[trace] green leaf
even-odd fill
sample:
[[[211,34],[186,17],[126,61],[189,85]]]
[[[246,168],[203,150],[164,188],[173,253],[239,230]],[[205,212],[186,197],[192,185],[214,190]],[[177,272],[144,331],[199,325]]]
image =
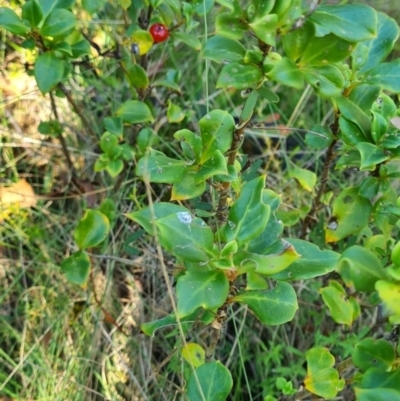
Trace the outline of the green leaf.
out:
[[[368,114],[373,104],[377,99],[380,93],[380,89],[378,85],[361,84],[356,86],[350,93],[348,97],[350,101],[357,105],[364,113]]]
[[[399,28],[395,20],[383,13],[378,12],[377,36],[373,39],[362,44],[367,48],[367,58],[359,70],[359,74],[365,73],[379,65],[389,54],[393,48],[394,44],[399,36]]]
[[[269,14],[255,19],[249,23],[249,26],[259,40],[271,46],[275,46],[276,42],[275,38],[277,34],[278,22],[279,18],[277,14]]]
[[[250,121],[252,117],[257,104],[258,99],[259,95],[258,91],[251,91],[251,92],[247,98],[243,107],[240,117],[240,125],[242,125]]]
[[[95,210],[88,209],[82,217],[74,231],[74,239],[80,249],[82,250],[96,246],[103,242],[108,235],[110,226],[108,218],[100,212]]]
[[[50,48],[56,53],[61,53],[62,55],[71,56],[71,57],[73,56],[72,51],[70,44],[64,41],[62,42],[60,42],[55,44]]]
[[[184,155],[190,160],[195,160],[196,164],[200,162],[202,151],[202,138],[198,135],[191,131],[187,129],[183,129],[178,131],[174,134],[174,138],[180,141],[181,147]]]
[[[313,37],[309,39],[308,44],[301,56],[298,65],[302,67],[310,65],[313,66],[323,66],[341,61],[347,58],[353,51],[355,47],[355,43],[350,41],[345,40],[333,34],[329,34],[322,37]]]
[[[275,103],[279,102],[279,96],[274,92],[270,89],[265,86],[260,86],[262,87],[257,88],[257,91],[260,96],[266,100],[271,103]]]
[[[139,151],[145,154],[146,150],[150,149],[152,145],[154,145],[158,143],[158,137],[154,130],[148,127],[145,127],[139,131],[137,138],[137,144]]]
[[[177,183],[182,180],[187,170],[186,163],[183,161],[170,158],[166,156],[161,152],[152,150],[149,155],[142,157],[139,161],[136,170],[137,175],[152,182],[161,183]]]
[[[370,368],[363,374],[361,385],[363,389],[374,389],[376,388],[381,390],[386,389],[391,389],[396,390],[400,392],[400,369],[395,370],[390,372],[385,372],[378,368]],[[391,399],[390,397],[386,399]]]
[[[199,122],[200,129],[203,146],[203,150],[201,159],[201,163],[203,163],[213,156],[216,150],[218,150],[224,154],[231,146],[235,124],[233,117],[225,111],[219,110],[213,110],[201,119]]]
[[[302,57],[315,33],[315,28],[313,23],[306,21],[304,25],[298,29],[292,31],[282,37],[284,49],[289,58],[295,62],[296,62]]]
[[[366,5],[358,4],[346,4],[344,5],[322,5],[310,16],[310,20],[317,25],[317,36],[324,36],[318,34],[318,29],[321,27],[324,33],[332,33],[345,40],[359,42],[375,38],[377,31],[377,15],[374,9]]]
[[[367,177],[367,178],[363,180],[360,186],[359,191],[360,196],[370,200],[376,196],[378,194],[380,185],[380,180],[376,177]]]
[[[306,144],[312,148],[317,150],[326,149],[332,142],[334,138],[330,129],[326,127],[320,125],[316,125],[311,128],[310,132],[307,132],[305,139]],[[315,134],[318,133],[319,135]]]
[[[375,287],[378,293],[380,298],[381,298],[385,305],[393,314],[400,315],[400,283],[394,283],[387,281],[381,280],[376,282]]]
[[[343,379],[339,379],[339,374],[337,370],[332,367],[335,363],[335,359],[327,348],[319,347],[315,347],[306,352],[307,366],[307,375],[304,381],[305,387],[308,391],[326,399],[334,398],[338,392],[344,388],[345,382]]]
[[[91,47],[89,42],[85,39],[71,45],[71,49],[73,57],[73,58],[77,58],[81,57],[85,55],[89,55],[91,52]]]
[[[225,401],[229,395],[233,386],[231,372],[218,361],[206,363],[197,368],[190,377],[187,388],[187,394],[189,401]]]
[[[57,137],[63,133],[63,127],[60,122],[59,120],[51,120],[49,121],[45,121],[40,123],[38,127],[38,130],[41,134],[48,135],[55,137]]]
[[[155,220],[155,225],[157,229],[158,237],[161,245],[175,256],[185,261],[195,263],[203,263],[204,266],[209,260],[209,256],[213,251],[214,244],[213,241],[213,233],[211,229],[202,219],[193,216],[188,210],[184,212],[178,212]]]
[[[172,186],[171,200],[183,200],[195,198],[201,195],[206,189],[206,185],[205,181],[201,181],[197,175],[196,171],[187,171],[179,182],[174,183],[173,188]]]
[[[301,257],[290,243],[284,242],[280,251],[274,254],[263,255],[252,253],[245,251],[241,251],[236,254],[234,258],[234,262],[237,267],[238,274],[242,274],[246,272],[255,272],[264,275],[274,275],[284,270],[294,262]]]
[[[270,72],[266,74],[269,79],[274,80],[284,85],[298,89],[302,89],[304,85],[304,80],[297,66],[293,61],[288,58],[283,57],[273,68]]]
[[[383,388],[371,389],[364,389],[356,388],[355,390],[357,401],[400,401],[400,392],[392,389]]]
[[[371,120],[369,116],[361,110],[359,106],[347,98],[342,96],[337,99],[337,104],[339,109],[342,116],[348,120],[351,121],[358,126],[366,138],[368,139],[371,128]]]
[[[184,32],[174,32],[173,35],[174,38],[179,40],[188,46],[198,51],[200,51],[202,46],[201,43],[197,37],[193,34],[188,33]]]
[[[337,270],[345,282],[349,286],[354,286],[355,290],[358,291],[372,292],[375,288],[375,284],[378,280],[386,278],[387,275],[380,261],[374,252],[360,246],[356,245],[348,248],[342,253],[337,266]]]
[[[316,184],[317,177],[315,173],[306,169],[303,169],[296,166],[292,166],[289,170],[289,177],[294,178],[299,182],[303,189],[307,191],[312,192]]]
[[[222,13],[217,16],[215,26],[217,35],[221,35],[234,40],[238,40],[242,38],[243,34],[247,31],[248,28],[246,23],[239,17],[234,16],[229,13]]]
[[[326,242],[336,242],[350,235],[358,232],[367,225],[372,208],[371,203],[366,199],[358,195],[358,187],[351,187],[343,190],[333,203],[333,214],[325,230],[325,236]]]
[[[178,123],[182,122],[185,117],[185,113],[183,112],[181,107],[172,103],[170,99],[168,99],[167,115],[167,119],[169,123]]]
[[[339,122],[339,126],[340,130],[339,134],[340,138],[347,144],[353,146],[361,142],[365,142],[366,138],[361,130],[358,125],[340,115]],[[359,153],[353,150],[352,159],[356,153],[357,167],[360,163],[360,158]],[[340,164],[338,161],[336,169]]]
[[[61,269],[64,274],[69,282],[83,286],[85,286],[89,276],[91,263],[90,264],[90,259],[87,253],[83,251],[79,251],[74,253],[63,261],[61,264]]]
[[[102,151],[106,153],[111,157],[113,156],[113,149],[117,146],[118,146],[119,141],[117,136],[107,131],[101,136],[100,143],[100,147]]]
[[[113,134],[119,138],[122,138],[123,132],[123,125],[122,118],[120,117],[106,117],[103,121],[104,126],[107,131]]]
[[[386,370],[393,364],[395,358],[395,354],[393,346],[385,340],[381,339],[365,338],[356,344],[352,354],[353,364],[363,371],[367,371],[370,367]]]
[[[220,174],[228,174],[227,163],[225,158],[223,154],[217,149],[212,157],[205,162],[200,168],[197,172],[195,176],[195,181],[198,183],[205,181],[211,177]]]
[[[205,351],[203,347],[196,343],[186,343],[182,349],[182,353],[181,351],[182,356],[188,363],[196,368],[204,364],[205,362]]]
[[[82,6],[88,13],[92,14],[98,11],[106,5],[107,1],[108,0],[82,0]]]
[[[305,280],[324,275],[333,271],[340,256],[339,254],[330,250],[321,250],[315,245],[299,239],[287,239],[287,241],[293,245],[296,250],[301,256],[301,258],[293,262],[290,266],[280,273],[273,275],[272,278],[279,280]]]
[[[400,93],[400,59],[391,62],[379,64],[378,66],[367,72],[362,79],[365,82],[371,85],[379,85],[383,89],[393,93]]]
[[[239,245],[247,242],[261,234],[268,222],[270,214],[270,206],[264,203],[262,198],[265,181],[265,177],[261,176],[246,183],[242,189],[239,197],[235,202],[229,212],[228,221],[223,230],[225,238],[229,241],[236,239]]]
[[[385,117],[381,114],[377,112],[373,111],[371,111],[373,117],[371,129],[371,135],[375,143],[378,143],[380,140],[388,130],[388,122]]]
[[[55,87],[58,83],[62,81],[64,74],[64,65],[63,61],[58,58],[51,52],[46,52],[38,57],[35,64],[34,71],[35,78],[39,88],[42,93],[43,94],[47,93]]]
[[[23,5],[22,10],[22,19],[29,21],[30,24],[32,28],[36,28],[39,25],[43,18],[43,12],[41,7],[38,1],[36,0],[29,0]]]
[[[238,41],[221,36],[215,35],[208,40],[205,45],[203,52],[203,56],[208,59],[210,59],[218,63],[221,63],[225,61],[232,61],[230,62],[242,61],[244,57],[246,51],[242,44]]]
[[[116,177],[123,171],[124,165],[123,161],[119,159],[115,160],[111,160],[107,163],[106,170],[112,178],[115,178]]]
[[[345,86],[345,79],[341,70],[337,66],[333,65],[326,66],[321,66],[317,68],[304,68],[300,70],[305,80],[322,96],[328,98],[339,96],[343,90]]]
[[[148,87],[149,83],[148,77],[145,70],[138,64],[133,64],[127,71],[127,75],[130,82],[133,86],[139,89],[144,89]]]
[[[223,271],[219,270],[214,270],[210,271],[188,271],[182,276],[178,280],[176,287],[178,317],[186,317],[200,307],[206,310],[215,310],[222,306],[228,297],[229,287],[229,282]]]
[[[331,316],[336,323],[341,324],[346,324],[350,326],[352,325],[354,313],[354,309],[352,304],[347,297],[346,293],[342,286],[336,281],[330,280],[328,287],[321,288],[319,291],[325,304],[329,309]]]
[[[154,228],[154,223],[156,220],[173,214],[189,212],[189,210],[182,206],[171,203],[164,202],[160,202],[154,204],[152,208],[147,207],[138,211],[126,214],[126,217],[138,223],[145,229],[147,233],[154,236],[155,235]]]
[[[117,116],[121,116],[124,122],[132,124],[147,122],[153,122],[154,119],[149,108],[146,103],[139,101],[135,100],[131,100],[122,104],[118,110],[116,114]]]
[[[244,303],[250,308],[261,322],[266,325],[278,325],[283,324],[292,320],[298,308],[296,293],[292,286],[290,284],[283,282],[277,282],[276,286],[272,289],[268,290],[256,290],[246,291],[234,297],[232,301]]]
[[[23,35],[30,31],[30,28],[24,24],[20,18],[12,9],[4,7],[0,7],[0,27],[4,28],[8,31],[14,34],[19,35]]]
[[[390,156],[385,153],[385,152],[375,145],[367,142],[361,142],[356,144],[356,149],[360,152],[361,160],[360,170],[365,170],[374,171],[377,165],[389,159]]]
[[[48,16],[45,21],[40,31],[41,35],[51,37],[65,37],[69,35],[74,29],[76,24],[76,17],[69,11],[65,9],[55,8]]]
[[[217,82],[216,88],[227,88],[244,89],[253,88],[253,89],[257,87],[262,77],[262,73],[260,68],[251,64],[247,64],[231,63],[224,66],[221,72]]]

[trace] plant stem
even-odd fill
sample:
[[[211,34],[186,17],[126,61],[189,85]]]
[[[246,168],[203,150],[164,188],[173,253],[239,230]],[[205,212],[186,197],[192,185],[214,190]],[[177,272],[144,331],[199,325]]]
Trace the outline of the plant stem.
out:
[[[300,238],[304,239],[306,237],[308,228],[310,227],[315,218],[315,214],[320,208],[322,203],[321,201],[322,197],[325,193],[328,180],[329,176],[330,168],[334,158],[334,150],[337,143],[338,142],[337,135],[339,131],[339,117],[340,116],[336,115],[335,120],[331,126],[331,130],[334,138],[327,150],[326,154],[326,158],[324,163],[323,170],[321,176],[320,185],[316,196],[314,200],[310,211],[309,211],[302,224]]]

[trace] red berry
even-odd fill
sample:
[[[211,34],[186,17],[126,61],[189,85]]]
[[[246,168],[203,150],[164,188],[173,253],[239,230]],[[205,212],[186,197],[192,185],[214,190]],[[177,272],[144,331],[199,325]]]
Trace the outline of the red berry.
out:
[[[153,24],[150,28],[149,31],[152,37],[153,37],[154,43],[159,43],[164,41],[168,39],[169,35],[169,31],[167,27],[166,26],[162,24],[156,23],[157,24]]]

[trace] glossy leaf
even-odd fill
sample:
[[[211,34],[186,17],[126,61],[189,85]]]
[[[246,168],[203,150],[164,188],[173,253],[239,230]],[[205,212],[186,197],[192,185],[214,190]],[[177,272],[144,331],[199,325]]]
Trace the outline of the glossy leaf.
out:
[[[182,122],[185,117],[185,114],[180,106],[177,105],[168,100],[167,115],[167,119],[169,123],[178,123]]]
[[[375,287],[380,297],[386,306],[392,313],[396,315],[400,315],[400,284],[382,280],[376,282]]]
[[[220,174],[228,174],[227,163],[225,158],[221,152],[217,150],[212,157],[205,162],[200,168],[197,172],[195,176],[195,181],[198,183],[203,182],[215,175]]]
[[[352,358],[355,366],[356,366],[363,371],[367,371],[370,367],[386,370],[393,364],[395,357],[394,349],[392,345],[385,340],[381,339],[365,338],[356,344],[352,354]]]
[[[187,171],[184,175],[180,181],[174,183],[173,188],[172,186],[171,200],[183,200],[195,198],[201,195],[206,189],[206,182],[201,180],[201,177],[198,177],[196,171]]]
[[[331,98],[340,95],[343,90],[345,86],[345,80],[342,72],[337,66],[333,65],[326,66],[322,66],[315,68],[304,68],[300,70],[305,80],[322,96],[327,98]]]
[[[249,26],[259,40],[271,46],[275,46],[276,42],[275,38],[277,33],[276,33],[278,26],[278,22],[279,18],[277,14],[266,14],[268,15],[258,17],[258,16],[249,23]]]
[[[31,27],[35,28],[39,25],[43,18],[43,12],[39,2],[36,0],[29,0],[23,5],[22,10],[22,18],[25,20],[29,21]]]
[[[218,79],[216,87],[219,88],[227,88],[244,89],[253,88],[253,89],[257,87],[262,77],[262,73],[260,68],[251,64],[247,64],[231,63],[224,66],[222,70]]]
[[[288,58],[283,57],[273,68],[270,72],[266,74],[268,78],[284,85],[298,89],[302,89],[304,85],[304,80],[302,76],[299,72],[299,68],[297,66],[293,61]]]
[[[301,255],[301,258],[293,262],[290,266],[280,273],[273,275],[272,278],[280,280],[303,280],[321,276],[333,271],[340,256],[338,253],[330,250],[321,250],[315,245],[310,243],[310,242],[298,239],[287,239],[295,248],[297,252]]]
[[[10,32],[17,35],[23,35],[30,31],[30,29],[12,9],[5,7],[0,7],[0,27],[4,28]]]
[[[217,16],[215,24],[216,33],[230,39],[237,40],[241,39],[244,33],[248,29],[246,22],[242,21],[240,17],[233,15],[229,13],[222,13]]]
[[[249,306],[249,307],[261,322],[266,325],[278,325],[283,324],[292,320],[298,308],[296,292],[290,284],[283,282],[277,282],[274,288],[267,290],[254,290],[246,291],[234,297],[232,301],[243,303]]]
[[[345,250],[339,260],[337,267],[338,272],[348,286],[354,286],[355,291],[363,291],[372,292],[375,288],[375,283],[379,280],[383,279],[387,276],[381,262],[374,252],[358,245],[354,245],[346,249]]]
[[[110,224],[108,218],[100,212],[95,210],[87,209],[83,217],[82,217],[74,231],[74,239],[80,249],[82,250],[96,246],[103,242],[108,235],[110,227]]]
[[[173,35],[174,39],[178,39],[179,40],[188,46],[198,51],[200,51],[202,46],[201,47],[201,43],[199,40],[194,34],[183,32],[174,32]]]
[[[127,69],[127,76],[130,82],[135,88],[142,89],[147,88],[149,84],[149,80],[147,75],[146,72],[143,67],[138,64],[134,64]]]
[[[345,40],[360,42],[375,38],[377,31],[377,15],[374,9],[368,6],[360,4],[347,4],[343,5],[322,5],[311,15],[310,20],[317,25],[317,35],[322,36],[318,34],[320,28],[325,34],[330,32]]]
[[[233,383],[230,371],[218,361],[209,362],[202,365],[195,370],[190,377],[187,387],[187,394],[189,401],[225,401],[230,393],[233,386]]]
[[[79,251],[74,253],[63,261],[61,264],[61,269],[64,274],[69,282],[83,286],[85,286],[89,276],[91,264],[90,259],[87,253],[83,251]]]
[[[199,164],[202,152],[202,138],[198,135],[191,131],[187,129],[183,129],[178,131],[174,134],[174,138],[180,141],[182,150],[184,155],[190,160],[195,160]]]
[[[368,137],[371,129],[371,121],[367,114],[362,111],[359,106],[352,102],[347,98],[342,96],[337,99],[337,104],[339,108],[340,112],[343,117],[357,125],[365,136]]]
[[[361,384],[362,388],[367,389],[375,389],[373,388],[382,389],[391,389],[396,390],[400,392],[400,369],[395,370],[390,372],[385,372],[378,368],[369,368],[363,375]]]
[[[367,72],[363,78],[364,82],[366,82],[372,85],[377,85],[381,87],[381,88],[390,92],[396,93],[400,93],[400,59],[391,62],[379,64],[378,66]]]
[[[158,239],[163,247],[170,252],[176,257],[189,262],[206,264],[209,260],[209,255],[213,250],[213,233],[211,229],[201,218],[194,217],[189,211],[178,212],[155,220],[155,225],[157,229]]]
[[[199,123],[203,147],[203,150],[201,159],[201,163],[203,163],[209,159],[214,155],[215,151],[219,150],[223,154],[230,148],[232,141],[235,124],[233,117],[227,112],[220,110],[213,110],[201,119]]]
[[[122,117],[123,121],[127,123],[134,124],[146,122],[152,122],[154,119],[149,108],[146,103],[139,101],[135,100],[131,100],[122,104],[115,115]]]
[[[238,41],[221,36],[215,35],[208,40],[205,45],[203,52],[203,56],[216,62],[219,63],[226,61],[234,62],[243,60],[246,51],[242,44]]]
[[[360,196],[361,196],[367,199],[371,199],[375,197],[378,194],[380,185],[380,180],[376,177],[368,177],[364,180],[363,180],[360,186],[359,191]]]
[[[58,83],[62,81],[64,74],[64,65],[63,61],[58,58],[51,52],[46,52],[38,57],[35,64],[34,71],[35,78],[37,83],[40,90],[43,94],[47,93],[55,87]]]
[[[222,306],[226,300],[229,290],[229,283],[227,278],[223,272],[219,270],[214,270],[210,271],[188,271],[182,276],[178,280],[176,288],[178,317],[186,317],[200,307],[206,310],[215,310]]]
[[[301,257],[290,243],[286,242],[282,245],[282,250],[274,254],[263,255],[252,253],[245,251],[238,252],[234,257],[234,261],[239,273],[241,274],[245,272],[255,272],[264,275],[274,275],[284,270]]]
[[[399,28],[395,20],[383,13],[379,12],[377,14],[378,18],[377,29],[377,36],[371,40],[363,43],[363,44],[367,49],[367,57],[359,71],[359,75],[367,72],[381,63],[389,54],[393,48],[394,44],[398,38],[399,34]]]
[[[324,302],[329,309],[331,316],[336,323],[341,324],[346,324],[351,326],[353,319],[354,311],[352,303],[348,299],[345,291],[341,285],[336,281],[332,280],[329,282],[329,286],[322,288],[319,291],[321,295]]]
[[[123,161],[120,159],[116,159],[118,160],[111,160],[107,163],[106,170],[112,178],[115,178],[116,177],[123,171],[124,165]]]
[[[309,170],[300,168],[296,166],[289,168],[289,177],[294,178],[298,181],[302,188],[306,190],[307,191],[312,192],[316,184],[317,177],[315,173]]]
[[[40,31],[41,35],[45,36],[54,37],[58,37],[62,36],[65,37],[71,33],[74,29],[76,24],[76,18],[73,13],[65,9],[55,8],[48,16],[44,22],[42,27]]]
[[[361,142],[356,144],[356,148],[360,153],[361,159],[360,170],[365,170],[374,171],[377,165],[389,159],[390,156],[388,155],[382,150],[378,147],[370,143],[366,142]]]
[[[312,66],[323,66],[341,61],[347,58],[353,51],[355,47],[355,42],[345,40],[333,34],[330,34],[322,37],[312,37],[310,38],[307,46],[302,54],[298,63],[300,67],[311,65]]]
[[[197,368],[198,367],[205,363],[205,350],[199,344],[195,343],[186,343],[186,344],[182,349],[182,353],[181,351],[182,356],[188,363]]]
[[[349,100],[358,105],[358,107],[368,115],[370,109],[379,96],[380,92],[380,89],[378,85],[360,84],[355,87],[350,93],[348,97]]]
[[[400,392],[392,389],[383,388],[371,389],[364,389],[356,388],[355,393],[358,401],[400,401]]]
[[[182,206],[176,204],[164,202],[159,202],[154,204],[152,208],[147,207],[135,212],[129,213],[125,215],[130,219],[137,222],[139,224],[145,229],[148,234],[153,235],[155,234],[154,229],[154,222],[158,219],[171,215],[179,213],[189,213],[188,209]]]
[[[354,146],[358,143],[366,141],[366,138],[361,129],[356,124],[342,116],[339,116],[339,126],[340,130],[339,135],[342,140],[349,145]],[[359,153],[354,150],[351,156],[353,159],[355,151],[357,155],[357,167],[360,163],[360,157]],[[337,163],[337,166],[340,165],[340,163]]]
[[[242,189],[239,197],[230,210],[228,218],[228,224],[226,224],[223,231],[228,242],[236,238],[239,245],[247,242],[261,234],[268,222],[270,214],[270,206],[263,202],[263,191],[265,183],[265,177],[261,176],[246,183]]]
[[[308,21],[304,25],[298,29],[296,29],[282,37],[285,52],[295,63],[302,57],[315,33],[314,24]]]
[[[82,40],[78,42],[71,45],[71,50],[73,57],[73,58],[77,58],[81,57],[85,55],[89,55],[91,52],[91,47],[89,43],[86,39],[82,39]]]
[[[351,187],[343,190],[333,203],[333,213],[330,221],[325,230],[325,237],[327,242],[335,242],[359,231],[367,225],[372,208],[371,203],[366,199],[358,195],[358,187]]]
[[[307,366],[307,375],[304,381],[305,387],[310,392],[326,399],[334,398],[338,392],[344,388],[345,382],[343,379],[339,379],[339,374],[337,370],[333,368],[336,360],[327,348],[319,347],[315,347],[306,352]]]
[[[139,160],[136,171],[139,176],[149,180],[150,182],[161,183],[176,183],[182,180],[187,170],[186,164],[183,160],[178,160],[168,157],[161,152],[152,150],[149,155],[144,156]]]

